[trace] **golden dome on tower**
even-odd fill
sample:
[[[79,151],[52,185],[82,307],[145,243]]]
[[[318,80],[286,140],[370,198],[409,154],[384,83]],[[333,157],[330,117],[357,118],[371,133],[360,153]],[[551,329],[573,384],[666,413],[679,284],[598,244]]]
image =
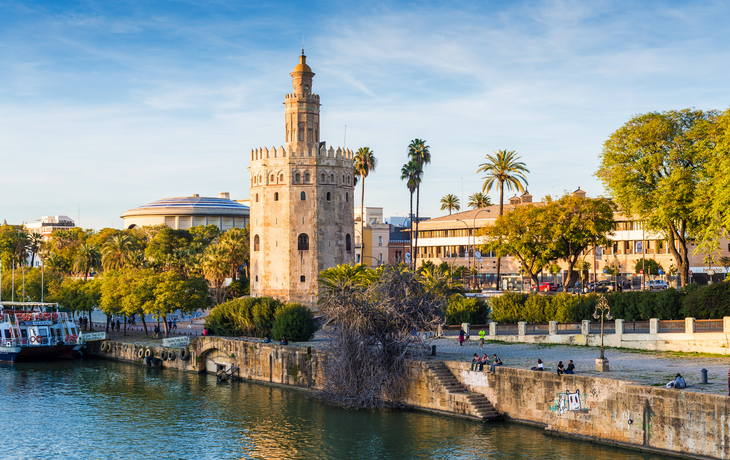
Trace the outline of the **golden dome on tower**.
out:
[[[310,67],[306,64],[306,55],[305,57],[304,52],[302,49],[302,54],[300,57],[300,63],[294,68],[293,73],[302,72],[307,72],[311,73],[312,71]]]

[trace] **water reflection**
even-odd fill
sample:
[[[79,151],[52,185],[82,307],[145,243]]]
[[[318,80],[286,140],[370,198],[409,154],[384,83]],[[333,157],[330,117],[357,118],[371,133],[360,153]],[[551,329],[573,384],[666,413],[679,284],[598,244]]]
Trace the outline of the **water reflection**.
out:
[[[513,424],[483,424],[416,412],[368,411],[346,411],[323,405],[302,392],[250,383],[217,383],[214,376],[162,370],[122,363],[87,360],[83,362],[30,363],[0,366],[0,385],[5,415],[0,423],[6,436],[0,437],[0,449],[3,458],[30,458],[199,459],[203,458],[280,459],[362,459],[385,458],[422,459],[564,459],[573,460],[603,458],[618,460],[656,459],[660,457],[542,435],[542,430]]]

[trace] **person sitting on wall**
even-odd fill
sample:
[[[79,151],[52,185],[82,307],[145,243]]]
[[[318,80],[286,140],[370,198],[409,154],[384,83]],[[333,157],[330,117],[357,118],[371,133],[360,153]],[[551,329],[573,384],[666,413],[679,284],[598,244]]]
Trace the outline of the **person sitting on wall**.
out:
[[[482,362],[480,356],[476,353],[474,353],[472,363],[470,369],[472,371],[474,371],[479,370],[479,366],[480,366]]]
[[[686,383],[680,373],[677,373],[675,379],[669,382],[666,386],[668,388],[673,388],[682,389],[686,388]]]
[[[493,361],[490,366],[490,373],[494,374],[495,372],[495,368],[496,366],[500,366],[503,364],[499,357],[495,354],[493,354]]]
[[[531,370],[536,371],[544,371],[544,365],[540,358],[539,360],[538,358],[537,365],[537,366],[532,367]]]
[[[282,338],[280,342],[280,345],[288,345],[288,341],[285,336],[282,336]]]
[[[574,374],[575,368],[575,364],[574,366],[573,360],[569,360],[568,366],[567,367],[565,371],[566,374]]]
[[[564,374],[565,373],[565,369],[563,364],[562,361],[559,361],[557,368],[557,374],[560,375]]]
[[[204,328],[203,331],[203,336],[208,336],[209,334],[208,330],[206,329],[208,328]]]
[[[490,363],[490,361],[488,355],[485,353],[482,357],[479,369],[480,372],[484,370],[483,369],[484,365],[489,365]]]
[[[263,342],[264,343],[271,343],[270,335],[268,334],[267,333]]]

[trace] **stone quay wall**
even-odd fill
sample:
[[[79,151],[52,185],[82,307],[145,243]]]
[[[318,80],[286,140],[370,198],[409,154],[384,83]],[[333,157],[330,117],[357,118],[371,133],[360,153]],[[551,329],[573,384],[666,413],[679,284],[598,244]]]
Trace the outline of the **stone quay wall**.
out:
[[[730,459],[730,399],[717,395],[645,386],[612,379],[531,371],[499,366],[494,374],[470,371],[468,362],[443,361],[459,382],[471,392],[483,394],[501,414],[511,420],[545,426],[548,433],[579,438],[666,454],[670,453],[690,458],[706,458]],[[162,367],[195,372],[212,372],[238,366],[240,379],[311,389],[320,387],[322,380],[320,358],[315,349],[254,342],[216,337],[200,337],[190,342],[191,357],[183,361],[178,347],[175,358],[164,361]],[[430,371],[427,362],[414,362],[409,368],[410,383],[403,402],[415,408],[474,419],[464,394],[454,394],[445,390]],[[92,356],[115,360],[141,363],[138,352],[151,347],[110,341],[111,351],[102,351],[99,342],[88,344],[86,353]],[[153,356],[160,357],[164,347],[152,347]]]

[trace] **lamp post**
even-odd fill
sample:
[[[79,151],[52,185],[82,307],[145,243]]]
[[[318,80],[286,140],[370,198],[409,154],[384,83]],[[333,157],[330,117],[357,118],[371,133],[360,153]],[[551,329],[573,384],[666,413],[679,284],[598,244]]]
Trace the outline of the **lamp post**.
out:
[[[462,223],[466,226],[467,230],[467,237],[466,254],[468,262],[468,268],[470,272],[471,270],[471,257],[469,253],[469,228],[468,223],[460,219],[455,220]]]
[[[474,254],[475,262],[474,266],[476,271],[476,252],[475,248],[476,240],[476,219],[479,214],[483,212],[492,212],[488,209],[480,209],[475,215],[473,221],[472,231],[474,232],[472,239],[472,253]],[[472,285],[476,284],[476,274],[474,271],[472,274]],[[481,257],[480,259],[480,266],[481,264]]]
[[[610,307],[605,296],[602,295],[598,301],[596,306],[596,310],[593,316],[596,320],[600,318],[601,322],[601,326],[600,335],[601,339],[600,356],[596,361],[596,370],[599,372],[604,372],[609,371],[609,366],[608,359],[605,358],[604,353],[604,318],[609,321],[613,319],[613,317],[610,312]]]

